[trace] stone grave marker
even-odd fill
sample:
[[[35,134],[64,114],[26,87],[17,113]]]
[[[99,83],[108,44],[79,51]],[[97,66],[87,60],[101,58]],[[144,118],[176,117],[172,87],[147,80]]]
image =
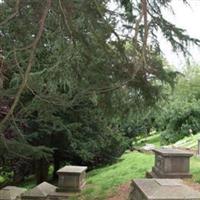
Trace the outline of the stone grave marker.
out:
[[[59,177],[58,182],[58,187],[56,191],[59,192],[80,192],[84,186],[85,184],[86,173],[87,167],[85,166],[66,166],[57,171],[58,177]]]
[[[200,156],[200,138],[198,141],[198,149],[197,156]]]
[[[21,195],[21,199],[24,200],[46,200],[48,195],[56,190],[56,187],[55,186],[50,184],[46,182],[44,182],[40,184],[32,189],[29,190]]]
[[[0,190],[0,200],[16,200],[20,198],[21,194],[25,192],[26,190],[26,189],[13,186],[8,186],[4,187],[4,188]]]
[[[194,156],[193,155],[192,153],[185,151],[176,149],[162,148],[161,149],[157,149],[153,150],[155,153],[155,165],[152,169],[152,172],[147,172],[146,175],[147,178],[191,178],[192,176],[189,171],[190,171],[190,157]]]
[[[184,200],[200,200],[200,193],[185,185],[181,179],[139,179],[137,180],[133,180],[131,184],[131,192],[130,192],[128,200]]]

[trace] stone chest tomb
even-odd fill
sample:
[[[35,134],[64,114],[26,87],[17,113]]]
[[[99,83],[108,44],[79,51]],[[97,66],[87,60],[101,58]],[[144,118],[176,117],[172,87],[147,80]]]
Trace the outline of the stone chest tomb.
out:
[[[4,187],[4,188],[0,190],[0,200],[16,200],[20,199],[21,194],[25,192],[26,190],[27,189],[20,188],[13,186],[8,186]]]
[[[80,192],[84,186],[85,184],[86,173],[87,167],[83,166],[66,166],[57,171],[58,177],[59,177],[58,181],[58,185],[57,192]]]
[[[50,184],[46,182],[44,182],[42,183],[22,194],[21,199],[24,200],[46,200],[48,195],[51,193],[55,192],[56,188],[55,186]]]
[[[130,192],[128,200],[184,200],[200,200],[200,193],[196,191],[185,185],[181,179],[141,179],[137,180],[134,180],[131,185],[131,192]]]
[[[192,176],[189,171],[190,171],[190,157],[194,156],[193,155],[193,154],[186,151],[174,149],[170,149],[165,148],[161,149],[157,149],[153,150],[155,153],[155,164],[153,168],[152,167],[152,172],[147,172],[146,177],[149,178],[191,178]]]

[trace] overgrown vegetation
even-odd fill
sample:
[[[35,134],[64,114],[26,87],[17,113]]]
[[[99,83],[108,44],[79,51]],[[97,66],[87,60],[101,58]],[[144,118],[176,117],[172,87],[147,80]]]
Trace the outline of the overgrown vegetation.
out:
[[[160,112],[156,113],[156,118],[158,129],[161,133],[162,143],[166,143],[168,144],[173,143],[183,138],[192,134],[197,134],[200,130],[200,91],[199,84],[200,80],[199,75],[200,71],[198,66],[190,66],[185,70],[184,74],[177,78],[177,83],[172,93],[169,97],[168,102],[160,102],[159,105],[161,107]]]
[[[149,117],[150,110],[163,95],[163,87],[174,87],[177,72],[171,70],[164,61],[157,36],[158,29],[171,45],[174,51],[181,51],[184,55],[188,55],[187,46],[191,44],[199,45],[200,41],[187,35],[183,29],[177,27],[165,19],[162,14],[162,7],[170,8],[170,0],[139,1],[125,0],[118,0],[112,1],[119,7],[114,11],[108,6],[111,1],[103,0],[84,0],[80,1],[74,0],[33,0],[5,0],[0,2],[0,34],[1,38],[0,63],[0,161],[0,171],[12,174],[9,180],[16,184],[22,183],[27,176],[35,174],[37,184],[47,179],[49,166],[54,165],[53,179],[56,178],[56,170],[65,164],[82,164],[87,165],[91,168],[113,162],[122,155],[131,139],[141,134],[148,134],[155,121],[155,117]],[[199,130],[193,119],[186,117],[185,121],[176,131],[188,129],[187,123],[192,124],[192,132]],[[169,137],[167,132],[163,138],[167,141]],[[194,117],[198,117],[198,112],[194,111]],[[167,122],[163,114],[163,121]],[[164,127],[161,122],[160,127]]]

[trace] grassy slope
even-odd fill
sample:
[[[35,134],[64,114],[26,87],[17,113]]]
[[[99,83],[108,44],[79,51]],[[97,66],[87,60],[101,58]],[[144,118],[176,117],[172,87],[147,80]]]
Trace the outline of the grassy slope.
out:
[[[191,162],[191,166],[190,164],[191,170],[191,172],[193,176],[193,180],[196,182],[200,183],[200,158],[196,157],[192,157]]]
[[[175,147],[189,148],[193,149],[197,149],[198,140],[200,139],[200,133],[197,133],[199,134],[189,136],[184,138],[181,140],[180,140],[174,144],[172,145]],[[137,142],[133,142],[133,145],[137,147],[141,147],[146,145],[144,144],[153,144],[157,147],[161,146],[160,145],[160,135],[158,134],[154,134],[156,135],[152,135],[145,138],[138,139]]]
[[[150,170],[153,165],[154,161],[154,156],[152,155],[135,152],[127,152],[121,157],[117,163],[101,168],[92,171],[88,173],[87,182],[87,187],[82,193],[80,197],[81,200],[104,200],[112,194],[114,194],[117,187],[122,184],[128,182],[132,179],[137,178],[144,178],[146,170]],[[191,172],[193,175],[193,180],[200,183],[200,158],[194,157],[191,160]],[[177,146],[189,148],[187,147],[196,147],[198,138],[200,138],[200,134],[193,136],[191,136],[182,140],[175,144]],[[160,147],[160,137],[157,133],[157,135],[153,135],[148,137],[144,139],[139,139],[136,145],[141,146],[145,145],[146,143],[155,145]],[[31,180],[20,186],[28,188],[33,187],[35,183]],[[1,176],[0,179],[1,182]]]
[[[189,136],[184,138],[181,140],[175,143],[173,146],[177,147],[181,147],[188,148],[197,149],[198,140],[200,139],[200,133],[197,133],[199,134]]]
[[[83,192],[80,199],[93,200],[101,200],[106,199],[106,197],[115,192],[115,190],[119,185],[127,182],[134,178],[141,178],[145,176],[145,171],[150,170],[153,164],[153,156],[151,155],[143,154],[136,152],[128,152],[130,153],[125,153],[118,162],[112,165],[92,171],[88,173],[87,183],[87,187]]]
[[[115,164],[99,169],[93,171],[88,174],[87,185],[87,189],[84,190],[82,194],[81,199],[92,200],[101,200],[106,199],[109,195],[114,193],[117,186],[121,184],[125,183],[135,178],[144,178],[146,170],[150,170],[153,165],[154,159],[154,155],[143,154],[136,152],[130,152],[125,154],[124,154],[119,162]],[[144,139],[144,138],[139,139],[136,143],[132,143],[136,146],[140,147],[146,144],[153,144],[158,147],[160,146],[160,135],[156,134],[148,137]],[[197,146],[197,141],[199,137],[200,139],[200,134],[196,134],[198,135],[188,137],[181,140],[174,145],[176,146],[188,148],[192,147],[193,148]],[[191,160],[191,172],[193,175],[193,180],[200,183],[200,158],[194,157]]]
[[[136,139],[138,140],[133,142],[133,146],[140,147],[145,146],[145,144],[153,144],[157,147],[160,147],[160,134],[153,134],[155,135],[151,135],[145,138]]]
[[[102,168],[92,171],[88,173],[87,183],[87,187],[82,193],[80,197],[81,200],[103,200],[107,199],[110,195],[114,194],[117,187],[118,186],[131,180],[135,178],[144,178],[146,171],[151,169],[153,165],[154,160],[154,156],[152,155],[135,152],[131,152],[123,155],[121,159],[118,163]],[[193,157],[191,160],[191,172],[193,175],[193,180],[200,183],[200,158]]]

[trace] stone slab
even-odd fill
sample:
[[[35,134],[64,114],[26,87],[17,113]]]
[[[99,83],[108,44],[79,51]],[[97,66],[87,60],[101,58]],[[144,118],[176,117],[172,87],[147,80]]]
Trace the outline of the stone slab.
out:
[[[78,193],[74,192],[54,192],[50,194],[49,194],[47,198],[47,200],[66,200],[71,198],[69,197],[73,197],[73,199],[77,196],[81,194],[77,192]]]
[[[57,171],[59,179],[58,180],[58,187],[56,191],[59,192],[80,192],[83,188],[85,185],[86,172],[87,168],[86,166],[66,166]]]
[[[76,174],[80,174],[87,170],[87,167],[85,166],[66,166],[62,168],[57,171],[58,175],[60,173],[69,173]]]
[[[181,179],[139,179],[137,180],[133,180],[131,187],[131,191],[129,196],[129,200],[184,200],[182,199],[189,200],[200,200],[200,193],[185,185]]]
[[[44,200],[42,199],[46,199],[46,198],[50,193],[55,192],[55,191],[57,187],[46,182],[44,182],[42,183],[22,194],[21,199],[24,200],[39,199]]]
[[[50,194],[49,194],[47,198],[47,200],[65,200],[69,199],[69,194],[64,192],[54,192]]]
[[[22,193],[26,192],[26,189],[13,186],[8,186],[4,187],[4,188],[0,190],[0,200],[16,200],[17,198],[20,199],[17,197],[20,197]]]
[[[164,148],[160,148],[162,149],[157,149],[153,150],[155,153],[155,164],[152,168],[152,171],[146,173],[146,177],[149,178],[191,178],[192,176],[190,173],[190,158],[193,154],[187,151],[176,149]]]
[[[192,157],[193,155],[193,153],[186,151],[177,149],[169,148],[162,148],[158,149],[155,149],[153,150],[154,152],[162,155],[163,156],[168,156],[172,157],[175,156],[182,157],[180,156],[188,157]]]

